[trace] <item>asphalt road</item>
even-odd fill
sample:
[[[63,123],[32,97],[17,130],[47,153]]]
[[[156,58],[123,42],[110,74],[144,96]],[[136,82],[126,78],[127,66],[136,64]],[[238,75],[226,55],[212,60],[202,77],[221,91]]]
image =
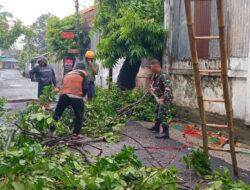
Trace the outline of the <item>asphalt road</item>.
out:
[[[12,70],[0,69],[0,97],[5,97],[8,99],[12,99],[33,98],[37,98],[37,91],[38,86],[37,82],[32,82],[28,79],[22,76],[19,70]],[[12,103],[6,105],[6,108],[10,108],[14,111],[19,111],[23,109],[26,103]]]
[[[35,82],[31,82],[30,79],[24,78],[21,74],[19,70],[1,70],[0,68],[0,97],[5,96],[3,97],[10,98],[36,98],[37,96],[37,83]]]

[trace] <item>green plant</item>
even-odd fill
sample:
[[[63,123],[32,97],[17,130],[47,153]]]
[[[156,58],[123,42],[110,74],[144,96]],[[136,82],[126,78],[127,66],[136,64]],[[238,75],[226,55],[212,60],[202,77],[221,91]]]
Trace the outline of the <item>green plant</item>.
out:
[[[72,31],[76,31],[76,15],[72,15],[62,19],[54,16],[48,18],[47,23],[46,41],[48,50],[54,52],[57,60],[65,59],[68,53],[68,50],[77,48],[77,38],[73,39],[64,39],[61,37],[61,33],[68,30]],[[80,30],[80,34],[81,52],[82,54],[86,52],[89,43],[89,39],[88,32],[83,30]]]
[[[134,149],[124,147],[122,151],[116,155],[112,155],[111,157],[97,157],[97,162],[93,165],[87,165],[83,160],[78,153],[71,154],[69,150],[62,148],[57,149],[57,153],[55,154],[48,148],[38,143],[30,145],[26,144],[18,150],[13,150],[0,152],[0,188],[4,190],[13,190],[17,189],[21,190],[42,189],[86,189],[107,190],[130,189],[143,189],[147,190],[154,189],[161,186],[170,189],[177,189],[178,185],[177,181],[180,179],[176,176],[177,172],[175,168],[170,168],[170,170],[164,169],[151,168],[143,166],[134,153]],[[163,184],[170,182],[172,184]]]
[[[0,100],[0,115],[2,111],[3,113],[4,109],[4,105],[5,105],[7,100],[6,99],[5,97],[1,97]]]
[[[214,170],[213,172],[215,175],[214,180],[209,183],[210,185],[211,186],[205,189],[206,190],[220,190],[224,189],[237,190],[250,190],[250,185],[248,185],[242,181],[241,180],[235,181],[233,180],[229,171],[228,168],[224,167],[223,170],[225,170],[221,173],[217,171]]]
[[[211,167],[211,163],[209,159],[206,154],[199,149],[197,148],[190,148],[190,153],[188,153],[188,155],[183,157],[184,160],[186,164],[187,169],[190,169],[193,165],[194,170],[196,174],[196,175],[200,176],[208,174],[212,171]]]
[[[4,6],[0,5],[0,49],[9,49],[16,41],[21,35],[23,31],[23,29],[22,22],[19,20],[14,20],[12,14],[7,12],[2,12],[3,7]],[[11,18],[13,19],[10,19]]]
[[[104,61],[104,66],[111,68],[116,64],[118,59],[126,57],[130,61],[128,62],[135,64],[144,57],[161,57],[164,46],[165,48],[164,39],[168,32],[164,28],[163,24],[164,16],[164,7],[163,5],[164,1],[154,0],[98,0],[97,3],[98,12],[94,20],[93,31],[98,32],[102,34],[100,42],[97,47],[97,56]]]
[[[48,85],[50,86],[46,86],[43,90],[42,92],[44,93],[40,96],[39,101],[41,105],[45,105],[46,102],[55,102],[56,98],[55,97],[57,93],[56,92],[54,88],[55,87]]]

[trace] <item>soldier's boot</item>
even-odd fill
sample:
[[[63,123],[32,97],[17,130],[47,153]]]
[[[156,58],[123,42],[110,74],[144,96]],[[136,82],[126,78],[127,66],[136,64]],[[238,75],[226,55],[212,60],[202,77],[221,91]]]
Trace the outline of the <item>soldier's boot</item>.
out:
[[[162,133],[155,136],[155,138],[160,139],[169,139],[170,138],[169,133],[169,127],[170,126],[166,125],[161,126],[163,127],[163,132]]]
[[[159,132],[160,130],[160,126],[161,122],[158,120],[156,120],[155,125],[152,127],[147,129],[150,131],[155,132]]]

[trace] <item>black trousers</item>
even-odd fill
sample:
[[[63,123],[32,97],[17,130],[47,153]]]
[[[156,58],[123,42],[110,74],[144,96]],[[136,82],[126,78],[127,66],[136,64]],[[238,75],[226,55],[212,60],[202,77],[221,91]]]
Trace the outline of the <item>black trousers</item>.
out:
[[[54,118],[57,122],[62,115],[67,106],[69,106],[69,105],[73,107],[74,113],[76,118],[75,120],[75,124],[74,128],[73,133],[78,135],[80,132],[82,125],[83,121],[84,107],[84,103],[82,99],[76,98],[71,98],[66,95],[61,95],[55,111],[53,119]],[[52,130],[53,132],[53,127]]]

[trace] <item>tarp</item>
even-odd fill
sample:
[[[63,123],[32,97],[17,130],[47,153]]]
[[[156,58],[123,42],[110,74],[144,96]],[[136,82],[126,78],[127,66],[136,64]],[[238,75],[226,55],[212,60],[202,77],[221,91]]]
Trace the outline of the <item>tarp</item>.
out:
[[[184,138],[186,134],[187,135],[201,139],[202,139],[202,133],[199,129],[199,128],[193,125],[186,125],[179,122],[172,122],[170,125],[170,127],[176,130],[181,131],[182,131],[183,136]],[[208,143],[215,147],[219,147],[225,143],[226,143],[227,139],[227,138],[224,137],[221,132],[216,133],[210,132],[208,134]],[[247,151],[240,151],[240,155],[241,154],[245,156],[250,157],[250,153]]]

